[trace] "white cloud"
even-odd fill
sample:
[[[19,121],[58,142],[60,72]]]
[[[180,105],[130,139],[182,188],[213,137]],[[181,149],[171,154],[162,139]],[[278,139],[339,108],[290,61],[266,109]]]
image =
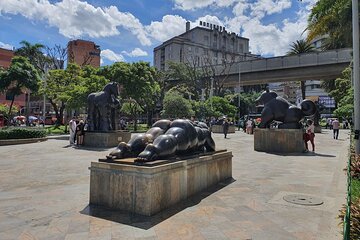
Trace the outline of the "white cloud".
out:
[[[286,54],[289,49],[289,45],[293,42],[302,38],[305,38],[306,36],[302,34],[307,25],[306,18],[302,17],[296,22],[291,22],[287,19],[283,20],[283,26],[279,27],[274,24],[265,25],[260,22],[259,19],[252,19],[247,22],[243,25],[243,36],[249,38],[250,48],[252,53],[266,55],[273,55],[277,56]]]
[[[241,0],[237,2],[233,8],[233,10],[232,11],[235,16],[242,16],[246,10],[250,7],[250,4],[247,3],[246,0]]]
[[[47,0],[1,0],[0,10],[0,14],[6,13],[11,14],[20,14],[31,20],[40,20],[45,21],[51,26],[59,28],[59,33],[66,37],[73,38],[84,36],[89,36],[94,38],[112,36],[120,34],[118,28],[121,27],[128,30],[137,37],[142,45],[151,45],[151,42],[139,20],[129,13],[120,12],[117,8],[113,6],[106,8],[95,7],[85,2],[77,0],[63,0],[55,3],[51,3]]]
[[[0,43],[0,48],[11,50],[15,49],[14,48],[12,45],[1,42]]]
[[[136,48],[130,52],[124,51],[121,52],[126,55],[131,57],[135,57],[148,56],[148,53],[145,51],[139,48]]]
[[[183,10],[193,10],[210,6],[221,7],[228,7],[232,5],[236,0],[174,0],[175,4],[175,8]]]
[[[281,13],[283,10],[291,7],[291,0],[258,0],[258,1],[250,5],[251,11],[251,16],[262,19],[265,15],[270,15],[276,13]]]
[[[118,54],[109,49],[104,49],[106,50],[102,50],[100,55],[101,57],[102,62],[104,62],[103,59],[105,59],[109,60],[113,62],[121,62],[125,61],[125,58],[120,54]]]
[[[150,36],[155,39],[159,41],[165,41],[171,38],[184,32],[185,32],[185,27],[186,19],[180,16],[176,15],[164,15],[161,22],[157,21],[152,21],[150,25],[146,26],[146,30],[149,35]]]
[[[206,7],[212,4],[213,4],[214,0],[178,0],[174,0],[175,2],[175,8],[181,9],[184,10],[191,10],[193,9]]]

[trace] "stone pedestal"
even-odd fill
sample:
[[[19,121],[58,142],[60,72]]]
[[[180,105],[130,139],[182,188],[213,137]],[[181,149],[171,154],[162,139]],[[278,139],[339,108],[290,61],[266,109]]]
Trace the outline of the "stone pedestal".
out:
[[[111,132],[85,132],[84,139],[84,146],[95,147],[116,147],[119,143],[120,142],[127,142],[129,141],[131,137],[131,133],[126,131],[113,131]]]
[[[216,133],[223,133],[223,126],[221,125],[212,125],[211,128],[211,132]],[[228,134],[235,133],[235,127],[234,125],[230,125],[228,130]]]
[[[268,152],[285,153],[290,153],[303,152],[305,149],[303,138],[303,129],[270,129],[254,128],[254,151]]]
[[[184,160],[180,160],[173,162],[167,161],[163,164],[156,165],[155,162],[153,167],[127,164],[121,164],[102,162],[92,162],[90,168],[90,204],[101,205],[113,209],[124,210],[143,215],[150,216],[213,185],[219,182],[232,177],[232,152],[223,151],[208,155],[200,156]],[[132,158],[125,161],[133,162]],[[161,159],[157,163],[161,163]]]

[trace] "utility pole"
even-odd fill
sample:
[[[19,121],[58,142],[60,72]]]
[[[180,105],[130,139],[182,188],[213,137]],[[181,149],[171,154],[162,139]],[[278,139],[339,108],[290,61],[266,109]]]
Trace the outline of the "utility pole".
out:
[[[352,16],[353,38],[353,71],[354,93],[354,120],[353,118],[355,133],[355,137],[354,135],[355,143],[355,153],[358,154],[360,153],[360,143],[359,139],[360,131],[360,93],[359,70],[359,23],[358,4],[358,0],[352,0]]]
[[[240,97],[241,89],[241,63],[239,60],[238,72],[239,70],[238,83],[239,92],[238,103],[239,119],[240,122],[241,113],[240,109],[241,103]]]

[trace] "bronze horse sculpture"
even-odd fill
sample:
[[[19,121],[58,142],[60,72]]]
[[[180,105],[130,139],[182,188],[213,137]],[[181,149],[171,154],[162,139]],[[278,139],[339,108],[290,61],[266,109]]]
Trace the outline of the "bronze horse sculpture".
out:
[[[177,119],[173,121],[163,119],[155,122],[149,130],[144,134],[135,135],[130,139],[128,143],[122,142],[107,156],[108,160],[132,157],[136,158],[135,162],[141,163],[169,157],[173,155],[181,155],[205,150],[209,152],[215,151],[215,143],[211,136],[211,133],[205,123],[194,123],[185,119]]]
[[[120,103],[117,98],[119,95],[119,87],[117,83],[113,82],[107,84],[101,92],[97,92],[89,94],[87,98],[88,110],[88,116],[87,120],[88,124],[88,131],[101,131],[105,132],[109,131],[114,130],[115,122],[115,116],[114,112],[115,108],[119,107]]]

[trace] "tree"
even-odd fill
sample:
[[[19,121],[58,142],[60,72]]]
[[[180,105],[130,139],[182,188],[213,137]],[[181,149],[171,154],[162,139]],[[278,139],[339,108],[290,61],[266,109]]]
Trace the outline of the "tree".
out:
[[[20,56],[22,56],[28,58],[29,62],[40,72],[38,73],[44,73],[45,66],[47,61],[42,51],[45,47],[43,44],[35,43],[37,44],[32,44],[27,41],[24,40],[19,43],[23,46],[15,50],[15,55]]]
[[[218,117],[226,115],[227,116],[235,116],[237,109],[234,105],[231,104],[229,100],[223,97],[213,96],[215,97],[210,98],[205,101],[205,104],[207,109],[210,109],[210,116]]]
[[[75,64],[69,64],[65,70],[61,69],[51,70],[47,78],[47,85],[42,87],[41,92],[46,95],[55,112],[57,120],[57,125],[61,124],[64,114],[64,109],[75,109],[85,107],[87,103],[87,96],[91,93],[101,91],[105,85],[109,82],[105,77],[101,76],[99,70],[87,65],[83,68]]]
[[[132,63],[118,62],[114,64],[109,68],[102,69],[102,72],[112,81],[120,83],[123,87],[121,93],[121,97],[124,99],[131,99],[135,101],[142,108],[142,112],[146,112],[148,116],[148,125],[151,125],[151,116],[153,111],[154,111],[159,98],[160,98],[160,86],[158,81],[156,81],[157,75],[156,69],[154,67],[150,67],[149,63],[144,62],[140,62]],[[138,115],[133,115],[134,119],[134,130],[137,131],[137,121]]]
[[[11,96],[11,103],[9,109],[9,116],[11,113],[13,104],[16,96],[20,95],[25,91],[29,90],[33,92],[37,92],[39,88],[40,77],[37,71],[33,65],[29,62],[27,58],[19,56],[16,56],[12,59],[10,67],[6,70],[1,72],[0,77],[0,91],[7,91]]]
[[[190,118],[193,114],[194,116],[194,112],[191,105],[190,100],[185,99],[182,95],[182,94],[175,90],[171,90],[166,93],[164,99],[162,116],[168,118],[185,118],[183,117]]]
[[[354,101],[353,88],[351,84],[351,68],[349,67],[342,72],[342,77],[335,80],[335,89],[333,90],[329,93],[335,100],[338,103],[337,108],[334,112],[335,116],[349,118],[353,115],[352,114],[354,106]]]
[[[309,43],[306,41],[302,39],[301,40],[297,40],[297,41],[292,43],[290,46],[291,47],[288,53],[287,54],[288,56],[300,54],[305,53],[315,52],[315,48]],[[305,99],[305,83],[304,81],[300,81],[300,86],[302,97],[302,99]]]
[[[310,41],[316,38],[316,37],[327,36],[324,46],[325,49],[333,49],[347,47],[352,47],[352,35],[350,34],[352,30],[352,13],[351,0],[318,0],[312,9],[310,14],[308,18],[308,26],[307,28],[309,31],[307,39]]]

